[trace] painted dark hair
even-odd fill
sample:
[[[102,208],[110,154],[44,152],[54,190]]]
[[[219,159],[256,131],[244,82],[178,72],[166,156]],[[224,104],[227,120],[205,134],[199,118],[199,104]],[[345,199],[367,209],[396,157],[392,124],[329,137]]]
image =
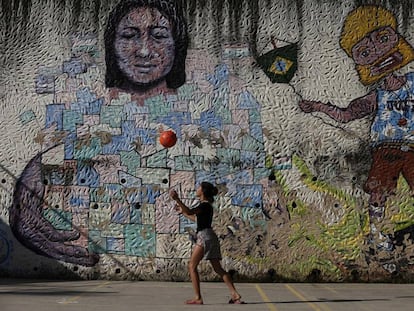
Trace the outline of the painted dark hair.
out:
[[[212,184],[208,182],[202,182],[200,185],[202,191],[206,199],[211,203],[215,202],[214,201],[214,195],[215,197],[218,193],[218,188]]]
[[[166,77],[166,83],[169,88],[175,89],[184,84],[186,79],[185,70],[185,61],[187,54],[188,41],[187,26],[183,17],[182,12],[177,6],[175,0],[129,0],[123,1],[121,0],[115,8],[110,13],[104,35],[105,47],[105,54],[106,68],[105,83],[106,87],[117,87],[122,88],[125,82],[131,82],[120,69],[118,65],[114,46],[116,31],[118,25],[123,17],[133,9],[143,7],[155,8],[165,17],[169,20],[172,26],[172,33],[175,44],[175,54],[173,66]],[[145,89],[145,85],[141,88]]]

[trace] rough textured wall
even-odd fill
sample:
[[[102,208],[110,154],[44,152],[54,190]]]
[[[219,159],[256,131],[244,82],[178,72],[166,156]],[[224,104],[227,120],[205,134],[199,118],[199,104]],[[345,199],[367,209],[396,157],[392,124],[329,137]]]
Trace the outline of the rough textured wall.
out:
[[[221,243],[224,267],[234,273],[237,279],[254,280],[343,281],[412,280],[414,222],[412,138],[414,79],[411,75],[414,14],[412,1],[246,0],[240,1],[184,0],[177,1],[187,25],[188,43],[184,65],[186,75],[184,85],[166,88],[110,86],[105,82],[108,66],[104,35],[109,15],[119,1],[42,0],[20,1],[1,1],[1,53],[0,80],[1,109],[0,158],[0,274],[8,276],[188,280],[186,266],[191,250],[195,225],[176,212],[167,190],[176,189],[189,207],[196,205],[195,190],[200,181],[211,181],[221,190],[215,203],[214,226]],[[174,130],[178,142],[169,149],[161,145],[158,138],[164,130]],[[374,5],[366,16],[362,14],[346,26],[348,14],[366,5]],[[203,279],[212,280],[216,278],[208,263],[202,263]],[[391,15],[384,14],[381,8],[390,9]]]

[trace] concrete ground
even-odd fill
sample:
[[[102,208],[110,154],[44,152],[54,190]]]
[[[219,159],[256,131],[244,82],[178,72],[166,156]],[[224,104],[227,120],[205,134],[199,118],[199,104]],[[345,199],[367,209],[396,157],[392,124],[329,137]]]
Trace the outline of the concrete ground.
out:
[[[298,310],[323,311],[362,310],[366,311],[397,310],[414,310],[414,284],[323,284],[319,283],[311,284],[267,283],[240,283],[236,285],[246,304],[242,305],[231,305],[227,303],[229,299],[228,291],[223,283],[202,283],[202,290],[204,301],[204,306],[189,306],[184,304],[185,299],[192,298],[193,293],[191,283],[158,282],[138,281],[133,282],[125,281],[55,281],[11,279],[0,279],[0,311],[18,311],[81,310],[92,311],[155,310],[159,311],[194,310],[200,309],[204,311],[217,310],[242,310],[267,311]]]

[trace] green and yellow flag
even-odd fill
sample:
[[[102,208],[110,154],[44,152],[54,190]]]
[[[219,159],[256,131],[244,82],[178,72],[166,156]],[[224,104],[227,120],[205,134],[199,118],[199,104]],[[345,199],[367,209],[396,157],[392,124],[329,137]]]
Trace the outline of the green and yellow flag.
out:
[[[289,83],[297,69],[297,43],[293,43],[279,48],[276,48],[258,57],[257,61],[259,65],[270,79],[272,83]]]

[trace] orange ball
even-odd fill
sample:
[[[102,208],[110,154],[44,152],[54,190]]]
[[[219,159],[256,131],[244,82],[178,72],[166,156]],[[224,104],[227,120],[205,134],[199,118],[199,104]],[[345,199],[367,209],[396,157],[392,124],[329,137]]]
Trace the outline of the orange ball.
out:
[[[175,133],[171,130],[165,130],[167,131],[163,131],[160,135],[159,140],[162,146],[166,147],[164,148],[169,148],[175,145],[177,141],[177,137]]]

